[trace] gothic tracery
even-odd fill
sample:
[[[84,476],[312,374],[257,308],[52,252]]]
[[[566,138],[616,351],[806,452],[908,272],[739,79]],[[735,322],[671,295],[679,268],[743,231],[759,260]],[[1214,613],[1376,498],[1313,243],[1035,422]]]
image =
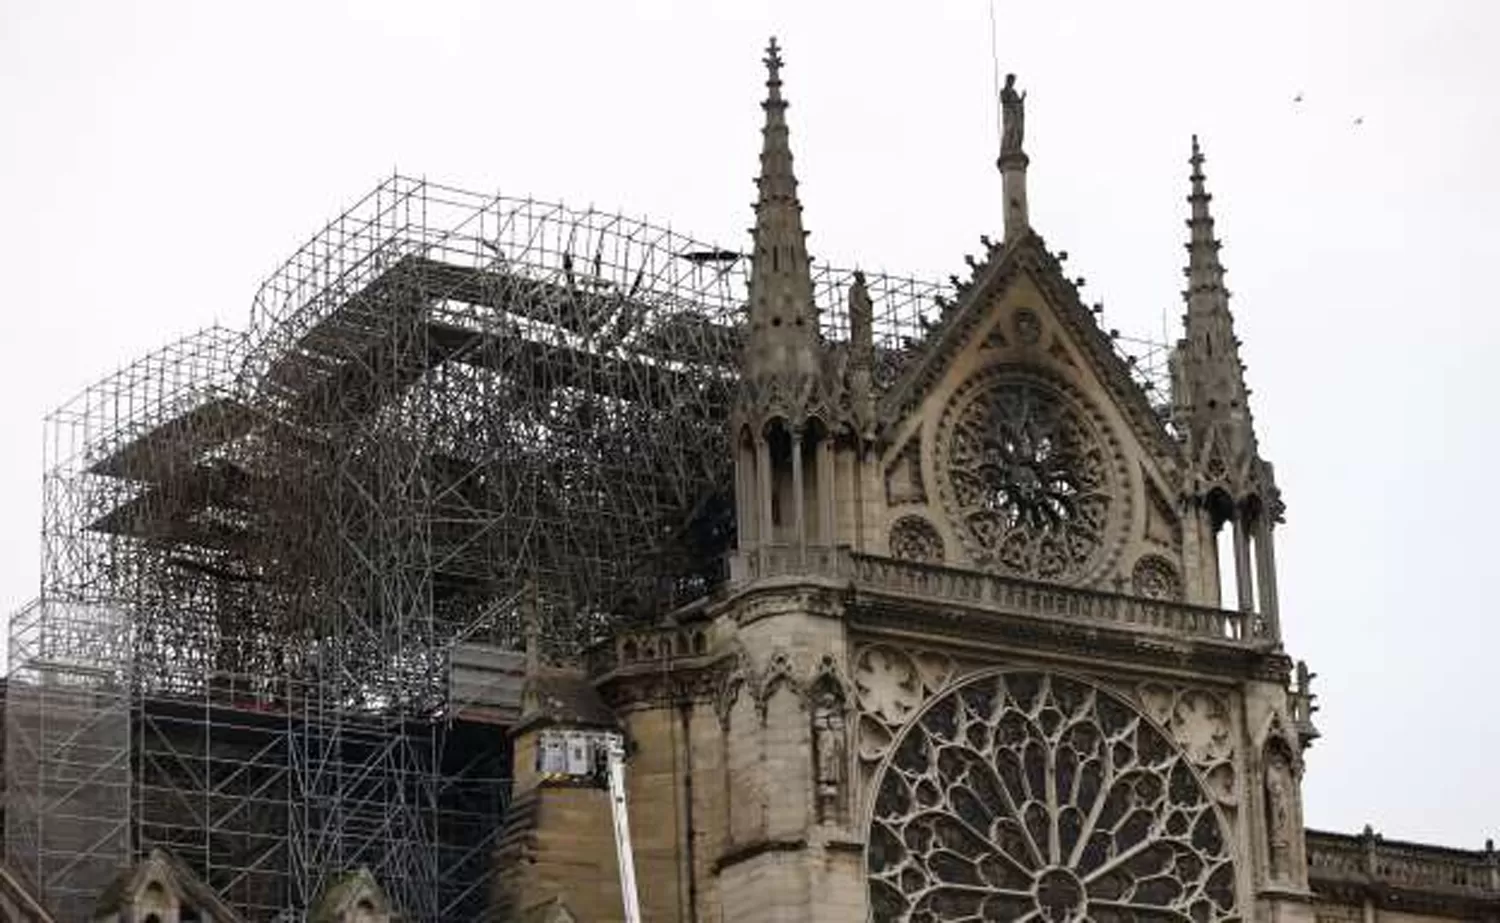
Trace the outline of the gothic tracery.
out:
[[[1096,568],[1107,549],[1113,516],[1122,505],[1116,495],[1118,477],[1112,451],[1079,401],[1045,379],[1019,372],[994,370],[970,381],[954,399],[937,440],[944,502],[957,532],[979,566],[1015,575],[1057,581],[1084,579]]]
[[[1145,555],[1137,561],[1132,574],[1132,585],[1135,595],[1152,599],[1172,601],[1180,601],[1183,597],[1182,583],[1175,567],[1163,557],[1156,555]]]
[[[935,699],[905,730],[878,782],[867,850],[872,918],[877,921],[960,921],[1002,919],[1049,921],[1191,920],[1206,923],[1236,920],[1233,866],[1217,812],[1181,750],[1123,700],[1081,681],[1036,671],[982,675]]]
[[[896,521],[891,528],[889,539],[889,549],[892,557],[922,563],[942,563],[944,559],[943,539],[935,527],[922,516],[907,515]]]

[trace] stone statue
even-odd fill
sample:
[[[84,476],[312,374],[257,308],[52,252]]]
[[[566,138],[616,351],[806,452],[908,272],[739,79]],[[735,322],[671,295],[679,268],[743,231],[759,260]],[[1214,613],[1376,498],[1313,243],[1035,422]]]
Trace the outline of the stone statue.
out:
[[[824,822],[835,821],[838,816],[838,800],[845,780],[846,768],[846,753],[844,720],[838,701],[830,699],[818,705],[813,715],[814,749],[814,780],[819,819]]]
[[[857,358],[865,359],[868,346],[873,340],[873,307],[863,272],[856,270],[853,276],[853,282],[848,293],[848,308],[850,324],[850,340],[854,347],[854,354]]]
[[[1011,155],[1021,155],[1024,133],[1024,106],[1025,94],[1015,91],[1015,74],[1008,74],[1001,94],[1002,116],[1002,136],[1000,156],[1004,158]]]
[[[1287,880],[1291,873],[1291,853],[1293,832],[1293,818],[1292,805],[1295,783],[1288,760],[1281,750],[1274,748],[1268,753],[1265,772],[1265,790],[1270,877],[1274,880]]]

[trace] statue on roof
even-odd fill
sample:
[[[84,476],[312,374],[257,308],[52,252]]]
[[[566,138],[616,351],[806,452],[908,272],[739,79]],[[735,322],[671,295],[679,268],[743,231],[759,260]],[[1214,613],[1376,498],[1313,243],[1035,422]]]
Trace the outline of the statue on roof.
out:
[[[1022,154],[1022,147],[1024,132],[1024,108],[1025,92],[1018,93],[1015,87],[1015,74],[1007,74],[1004,86],[1001,92],[1002,126],[1001,157]]]

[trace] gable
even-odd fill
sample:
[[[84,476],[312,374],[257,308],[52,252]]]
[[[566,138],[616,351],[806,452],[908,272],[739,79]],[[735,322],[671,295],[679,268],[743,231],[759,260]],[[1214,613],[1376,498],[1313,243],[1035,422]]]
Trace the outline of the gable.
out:
[[[1016,344],[1025,333],[1001,322],[1000,313],[1020,306],[1015,296],[1018,289],[1026,289],[1037,315],[1055,320],[1054,336],[1041,345],[1060,363],[1083,365],[1124,414],[1142,444],[1173,465],[1180,458],[1181,450],[1105,332],[1101,330],[1039,235],[1031,231],[1016,242],[991,251],[990,258],[978,267],[971,282],[959,288],[959,298],[924,344],[920,353],[880,401],[880,423],[887,433],[899,428],[950,369],[959,353],[977,341],[986,347],[1003,348]]]
[[[127,910],[137,912],[147,909],[163,912],[169,906],[180,905],[218,923],[240,923],[240,918],[214,891],[201,881],[189,866],[168,850],[158,847],[134,866],[123,871],[100,896],[94,912],[95,920],[114,919]]]
[[[983,265],[923,349],[882,403],[885,552],[905,557],[916,544],[906,540],[914,527],[937,530],[947,562],[1038,579],[1131,591],[1141,582],[1143,593],[1181,593],[1182,522],[1176,504],[1183,452],[1112,345],[1035,234],[1004,248]],[[990,430],[1012,424],[1017,435],[1005,445],[1028,441],[1035,424],[1027,415],[1051,415],[1078,447],[1087,467],[1072,484],[1044,471],[1014,465],[1015,473],[1041,485],[1058,484],[1062,494],[1045,498],[1027,515],[1078,520],[1053,522],[1057,533],[1022,548],[993,511],[977,510],[969,487],[976,475],[961,466],[998,464],[974,460],[976,447],[985,445]],[[1055,437],[1039,437],[1035,452],[1056,454]],[[998,394],[1013,408],[977,404]],[[922,491],[891,489],[914,483],[925,485]],[[1009,424],[993,415],[1012,414]]]

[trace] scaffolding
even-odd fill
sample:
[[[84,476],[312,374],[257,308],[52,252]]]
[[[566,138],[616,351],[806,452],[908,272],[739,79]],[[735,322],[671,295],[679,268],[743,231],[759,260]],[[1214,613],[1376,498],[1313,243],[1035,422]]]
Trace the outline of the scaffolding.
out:
[[[364,864],[414,923],[480,918],[509,789],[505,734],[473,720],[452,671],[459,654],[521,647],[521,597],[541,611],[543,656],[567,661],[614,626],[696,598],[716,586],[733,529],[726,430],[749,266],[744,256],[623,216],[455,189],[397,175],[325,227],[260,287],[247,330],[207,329],[99,381],[47,420],[41,598],[12,619],[6,731],[6,854],[64,919],[82,918],[117,871],[157,844],[171,847],[248,919],[297,919],[334,875]],[[951,290],[935,283],[870,273],[880,387],[890,383],[919,349]],[[817,264],[813,276],[823,334],[833,349],[847,339],[850,273]]]

